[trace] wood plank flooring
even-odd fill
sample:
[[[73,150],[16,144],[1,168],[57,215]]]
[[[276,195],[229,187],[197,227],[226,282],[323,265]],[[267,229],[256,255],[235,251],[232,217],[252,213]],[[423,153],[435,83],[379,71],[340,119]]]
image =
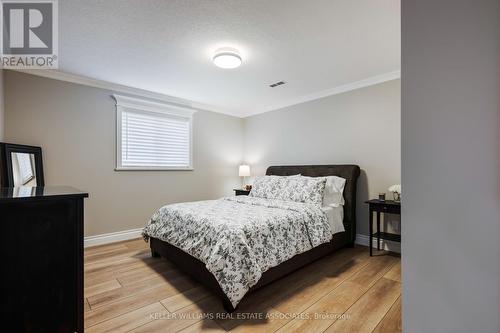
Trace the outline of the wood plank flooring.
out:
[[[360,247],[344,249],[319,260],[262,289],[248,295],[240,304],[237,311],[230,316],[223,311],[221,301],[202,286],[179,271],[164,258],[151,258],[148,245],[141,239],[85,249],[85,332],[94,332],[281,332],[371,332],[382,333],[401,332],[400,258],[388,255],[369,257],[368,248]]]

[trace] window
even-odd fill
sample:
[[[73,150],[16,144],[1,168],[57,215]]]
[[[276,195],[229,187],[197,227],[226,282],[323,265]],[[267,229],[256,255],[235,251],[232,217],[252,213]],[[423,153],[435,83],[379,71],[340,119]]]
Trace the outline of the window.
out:
[[[117,110],[117,170],[192,170],[192,115],[194,111],[190,109],[157,102],[153,102],[136,98],[115,95]]]

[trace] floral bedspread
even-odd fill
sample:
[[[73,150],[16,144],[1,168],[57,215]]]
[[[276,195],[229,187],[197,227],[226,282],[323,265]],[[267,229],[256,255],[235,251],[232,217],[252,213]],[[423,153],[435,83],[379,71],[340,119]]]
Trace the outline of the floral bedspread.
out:
[[[168,242],[205,263],[207,268],[214,276],[229,299],[235,307],[252,286],[256,284],[264,272],[298,254],[331,240],[332,232],[325,213],[321,210],[319,205],[242,196],[221,198],[217,200],[173,204],[162,207],[155,213],[143,231],[143,235],[146,241],[151,237]]]

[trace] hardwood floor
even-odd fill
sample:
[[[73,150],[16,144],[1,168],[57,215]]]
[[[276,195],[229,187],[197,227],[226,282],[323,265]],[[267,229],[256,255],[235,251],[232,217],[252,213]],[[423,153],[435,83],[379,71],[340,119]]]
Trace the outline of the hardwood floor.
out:
[[[221,301],[200,285],[183,274],[164,258],[151,258],[147,242],[140,239],[85,249],[85,332],[222,332],[227,331],[246,332],[401,332],[400,267],[400,258],[388,255],[369,257],[368,248],[360,247],[344,249],[309,265],[294,273],[262,289],[248,295],[231,317],[223,311]]]

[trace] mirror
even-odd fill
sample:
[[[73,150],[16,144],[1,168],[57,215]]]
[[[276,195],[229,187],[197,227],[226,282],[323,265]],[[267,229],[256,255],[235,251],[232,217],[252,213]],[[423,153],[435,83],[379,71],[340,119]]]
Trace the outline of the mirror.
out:
[[[11,157],[13,180],[13,187],[26,186],[36,186],[36,176],[35,155],[31,153],[12,152]]]
[[[44,186],[43,168],[42,161],[42,152],[40,147],[4,143],[0,143],[0,147],[1,187],[27,187]]]

